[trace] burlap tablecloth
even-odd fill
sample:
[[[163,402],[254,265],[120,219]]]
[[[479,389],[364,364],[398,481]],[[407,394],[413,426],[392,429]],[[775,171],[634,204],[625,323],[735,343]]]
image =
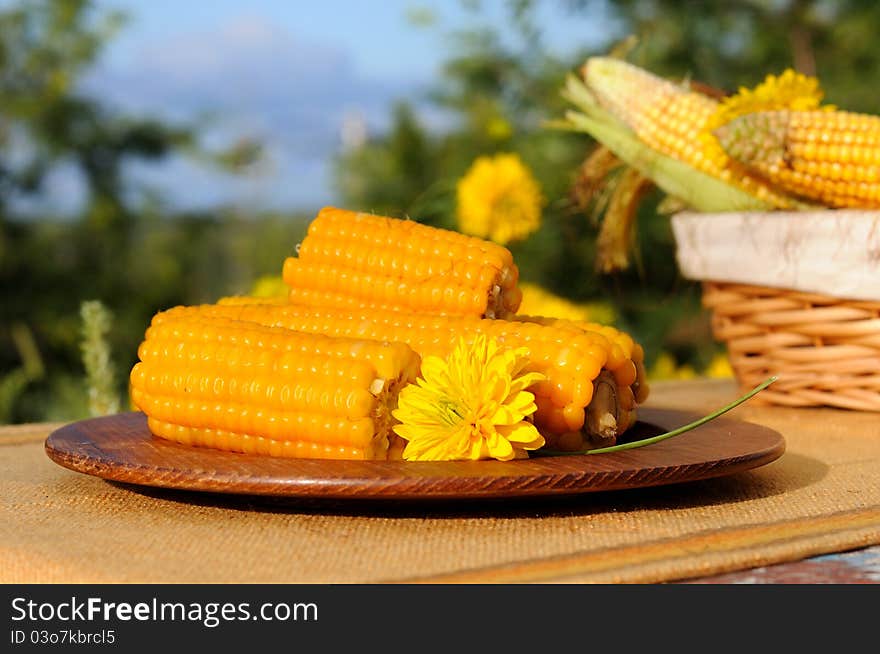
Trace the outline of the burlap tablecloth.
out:
[[[880,415],[824,409],[800,410],[747,404],[729,415],[780,430],[787,442],[787,453],[767,466],[726,477],[669,486],[539,500],[437,505],[289,502],[156,490],[118,485],[61,468],[46,457],[42,441],[57,424],[0,428],[0,582],[213,582],[302,583],[403,582],[662,582],[731,571],[880,543]],[[655,383],[650,404],[705,413],[730,401],[738,394],[730,381]]]

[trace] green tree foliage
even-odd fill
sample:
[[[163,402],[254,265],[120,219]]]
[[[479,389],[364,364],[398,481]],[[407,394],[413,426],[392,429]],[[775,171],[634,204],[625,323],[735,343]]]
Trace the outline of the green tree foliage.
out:
[[[122,173],[124,163],[131,159],[160,159],[173,149],[193,143],[191,132],[148,119],[136,119],[115,115],[94,99],[81,95],[76,83],[98,55],[102,45],[122,23],[120,14],[98,15],[86,0],[48,0],[18,3],[0,13],[0,231],[0,291],[4,304],[0,334],[0,367],[6,370],[15,368],[19,354],[12,341],[12,324],[28,324],[51,368],[59,363],[64,371],[78,369],[78,312],[80,288],[114,305],[136,292],[126,271],[138,254],[135,225],[138,212]],[[40,221],[21,215],[24,201],[42,198],[46,177],[60,165],[74,171],[83,182],[85,197],[82,212],[75,222],[65,224]],[[38,398],[50,392],[58,378],[51,373],[37,383]],[[120,313],[121,322],[136,320],[130,309]],[[121,331],[113,343],[131,345]],[[27,388],[23,402],[18,403],[19,409],[28,405]],[[31,417],[26,410],[12,419]]]
[[[134,188],[124,173],[128,161],[159,160],[174,153],[192,155],[195,160],[232,171],[250,163],[260,154],[256,144],[240,143],[216,153],[200,147],[198,130],[153,119],[123,115],[82,93],[79,82],[124,20],[119,14],[100,12],[87,0],[24,0],[0,9],[0,298],[0,421],[67,419],[84,415],[87,410],[85,371],[81,354],[80,302],[96,298],[115,316],[104,337],[118,368],[117,393],[123,397],[127,374],[146,325],[154,311],[176,304],[209,301],[222,294],[245,291],[256,275],[276,271],[279,260],[293,250],[297,228],[281,215],[252,221],[232,211],[209,215],[170,216],[161,204]],[[76,216],[60,219],[39,209],[48,176],[60,166],[82,181],[85,198]],[[45,374],[37,374],[31,351],[21,349],[23,329],[33,336],[36,354],[45,365]]]
[[[2,143],[4,147],[0,167],[4,192],[0,199],[3,211],[0,218],[7,221],[10,210],[9,200],[16,195],[26,196],[39,193],[45,177],[53,167],[63,163],[75,166],[82,173],[87,193],[85,218],[97,229],[119,230],[133,217],[121,172],[123,163],[127,158],[159,159],[173,148],[192,143],[192,134],[184,129],[173,128],[151,119],[131,119],[112,114],[95,99],[81,96],[75,83],[95,60],[102,45],[121,24],[122,16],[116,13],[96,17],[87,0],[44,0],[21,3],[0,15],[0,113],[3,117]]]
[[[380,213],[397,216],[425,214],[424,199],[431,189],[435,177],[436,155],[428,134],[420,123],[411,105],[402,101],[394,107],[391,130],[381,143],[369,142],[350,151],[343,160],[344,164],[340,167],[337,183],[343,198],[358,198],[358,206]],[[365,168],[371,171],[368,177],[361,173]]]
[[[871,0],[716,0],[698,5],[668,0],[616,0],[613,4],[617,15],[630,32],[639,36],[641,45],[631,60],[660,74],[691,78],[727,91],[734,91],[740,86],[754,86],[768,73],[778,73],[788,66],[820,78],[829,101],[852,110],[876,113],[880,110],[880,102],[875,91],[880,83],[880,50],[875,46],[880,17],[880,4]],[[571,0],[568,4],[575,11],[588,12],[594,9],[596,0]]]

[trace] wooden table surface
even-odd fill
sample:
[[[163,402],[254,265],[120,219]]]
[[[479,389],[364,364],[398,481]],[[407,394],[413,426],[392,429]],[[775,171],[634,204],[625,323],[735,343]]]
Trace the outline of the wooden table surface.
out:
[[[858,550],[814,557],[799,561],[749,569],[733,573],[698,578],[689,580],[684,583],[697,584],[871,584],[880,583],[880,545]]]

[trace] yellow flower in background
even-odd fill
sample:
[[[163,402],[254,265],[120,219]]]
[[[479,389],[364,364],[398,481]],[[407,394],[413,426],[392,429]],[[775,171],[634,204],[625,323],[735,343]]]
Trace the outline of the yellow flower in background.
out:
[[[652,380],[685,380],[697,377],[697,373],[694,368],[688,365],[679,366],[674,357],[670,354],[666,352],[661,352],[658,356],[653,366],[648,372],[648,378]]]
[[[724,354],[717,354],[712,360],[703,372],[704,375],[711,378],[730,378],[734,377],[734,373],[728,357]]]
[[[734,378],[734,372],[726,355],[720,354],[715,355],[708,365],[699,373],[691,365],[679,365],[673,356],[667,352],[661,352],[648,372],[648,378],[655,380],[686,380],[702,376],[710,378]]]
[[[496,459],[505,460],[528,457],[527,451],[543,447],[544,439],[527,419],[536,409],[533,394],[525,389],[544,378],[542,374],[521,372],[527,361],[525,349],[501,349],[495,341],[479,334],[471,344],[462,338],[447,359],[429,355],[423,361],[419,380],[401,390],[393,416],[401,423],[394,426],[394,431],[407,441],[403,454],[405,460],[422,461]]]
[[[575,321],[590,322],[595,322],[603,324],[612,324],[616,318],[614,309],[608,303],[575,303],[563,297],[554,294],[538,285],[526,282],[518,284],[522,294],[522,300],[518,313],[522,315],[553,317]]]
[[[252,297],[261,298],[286,298],[290,288],[286,285],[281,276],[266,275],[257,279],[254,283],[248,295]]]
[[[540,187],[530,171],[516,154],[499,154],[492,157],[480,156],[457,184],[457,218],[460,232],[489,239],[503,245],[524,238],[539,228],[544,200]]]

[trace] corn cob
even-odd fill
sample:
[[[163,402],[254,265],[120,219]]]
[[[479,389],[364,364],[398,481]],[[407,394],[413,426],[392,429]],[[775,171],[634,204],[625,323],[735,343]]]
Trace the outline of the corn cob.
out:
[[[501,317],[515,313],[521,300],[521,293],[517,287],[518,271],[508,250],[496,244],[461,234],[408,221],[326,207],[320,211],[309,227],[307,236],[299,246],[298,256],[286,258],[283,267],[283,278],[290,288],[289,297],[291,303],[352,308],[374,308],[446,315]]]
[[[561,450],[610,444],[636,421],[637,398],[645,399],[648,391],[644,376],[643,351],[626,335],[611,328],[585,323],[581,328],[570,322],[560,326],[540,323],[539,319],[494,320],[471,317],[434,316],[368,309],[352,310],[308,307],[291,304],[285,306],[255,305],[208,305],[174,308],[154,316],[154,325],[162,325],[165,320],[194,319],[200,316],[218,316],[296,330],[302,332],[354,338],[385,339],[406,343],[421,356],[448,356],[461,336],[471,340],[481,333],[494,338],[504,347],[525,347],[528,351],[529,363],[525,371],[543,373],[547,379],[529,388],[536,396],[535,424],[546,438],[549,447]]]
[[[796,207],[796,201],[735,162],[720,163],[716,158],[707,155],[704,143],[706,126],[718,108],[719,102],[710,96],[683,85],[673,83],[621,60],[595,56],[587,60],[582,70],[584,80],[601,105],[634,131],[641,141],[664,155],[677,159],[699,170],[740,188],[751,195],[777,208],[786,209]]]
[[[384,459],[403,448],[391,430],[398,391],[417,377],[420,361],[418,355],[403,344],[298,333],[290,330],[208,316],[179,317],[149,327],[138,352],[139,360],[130,373],[132,402],[147,415],[149,428],[157,436],[190,445],[278,456],[342,459]]]
[[[880,208],[880,117],[843,111],[796,111],[782,110],[751,113],[738,117],[713,131],[721,146],[729,156],[788,191],[833,207]]]

